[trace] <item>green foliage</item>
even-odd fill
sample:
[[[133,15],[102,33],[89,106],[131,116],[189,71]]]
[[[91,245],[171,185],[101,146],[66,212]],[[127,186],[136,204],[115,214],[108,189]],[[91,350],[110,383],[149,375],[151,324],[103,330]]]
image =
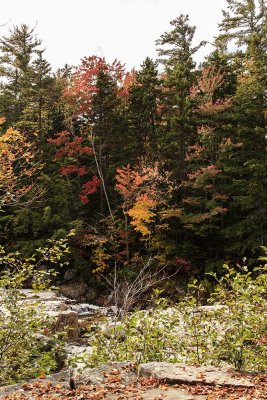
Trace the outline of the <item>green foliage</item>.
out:
[[[195,64],[193,57],[196,52],[205,44],[202,42],[197,46],[192,45],[195,33],[196,27],[189,24],[189,15],[180,15],[179,17],[170,22],[172,28],[170,32],[165,32],[156,42],[158,46],[162,46],[158,50],[160,61],[165,66],[165,75],[162,83],[162,89],[165,99],[161,107],[164,115],[164,121],[161,131],[161,151],[168,164],[174,172],[180,185],[185,176],[185,165],[186,149],[192,140],[195,133],[193,110],[193,103],[190,97],[190,91],[196,75],[194,70]]]
[[[25,255],[31,254],[36,247],[43,246],[48,237],[57,237],[78,224],[79,235],[73,245],[76,256],[73,263],[87,282],[91,282],[96,263],[109,271],[115,263],[129,269],[133,261],[156,257],[160,265],[167,265],[174,273],[178,268],[186,281],[191,276],[202,278],[205,271],[220,272],[222,263],[238,263],[244,256],[256,259],[258,245],[266,245],[266,128],[267,38],[266,5],[264,0],[227,0],[222,22],[219,26],[220,33],[214,42],[215,48],[202,65],[196,66],[195,54],[205,43],[195,44],[194,39],[196,28],[190,24],[189,16],[181,15],[171,21],[170,30],[162,34],[157,42],[159,59],[155,61],[147,58],[138,70],[126,71],[119,61],[109,64],[103,58],[92,56],[83,58],[80,66],[71,68],[67,65],[53,74],[45,58],[41,42],[35,35],[35,31],[26,25],[14,27],[6,37],[0,38],[0,71],[3,81],[0,90],[0,117],[6,117],[5,126],[22,127],[34,146],[38,147],[37,164],[43,165],[42,174],[24,177],[19,184],[39,187],[42,195],[28,207],[19,203],[4,208],[0,215],[0,242],[10,251],[18,251]],[[152,206],[151,199],[142,198],[143,193],[136,193],[140,201],[129,210],[123,209],[120,196],[116,190],[116,171],[125,169],[128,163],[133,171],[142,164],[145,168],[156,161],[172,176],[172,182],[162,186],[162,191],[171,194],[164,203],[164,209]],[[66,130],[75,138],[78,150],[83,139],[87,150],[75,157],[72,140],[64,144],[68,158],[69,174],[62,176],[59,172],[60,167],[66,167],[55,156],[52,137],[58,133],[59,143]],[[100,186],[87,204],[78,203],[78,196],[85,183],[84,171],[97,176]],[[78,174],[73,172],[79,163]],[[10,179],[6,187],[12,187]],[[93,188],[89,185],[85,191]]]
[[[160,124],[160,117],[157,104],[160,100],[161,95],[160,80],[155,62],[149,58],[146,58],[139,71],[135,74],[133,83],[129,90],[128,109],[129,107],[129,123],[132,136],[131,141],[133,144],[132,152],[135,158],[145,157],[151,161],[154,161],[158,159],[158,132]]]
[[[247,267],[240,267],[238,271],[225,265],[226,273],[223,277],[217,280],[218,283],[212,296],[210,302],[214,304],[220,303],[224,306],[218,314],[217,319],[220,324],[223,333],[220,342],[220,346],[215,347],[214,352],[215,356],[218,360],[223,359],[232,364],[238,369],[252,369],[261,371],[266,370],[267,366],[266,360],[267,352],[266,346],[267,324],[267,303],[266,299],[267,289],[267,270],[266,266],[262,268],[255,268],[253,272],[248,272]],[[257,276],[254,279],[253,274]],[[212,275],[217,279],[216,275]]]
[[[66,243],[75,232],[71,232],[66,238],[58,240],[49,240],[47,247],[37,249],[31,258],[23,259],[18,252],[7,254],[1,245],[0,250],[0,262],[2,271],[0,277],[0,361],[1,365],[0,376],[1,384],[9,384],[34,377],[44,373],[51,373],[59,367],[58,362],[63,356],[63,348],[59,335],[53,333],[51,328],[52,320],[46,315],[45,311],[37,301],[29,301],[23,288],[30,285],[35,292],[46,289],[56,272],[47,266],[54,265],[65,265],[64,257],[69,251]]]
[[[154,361],[185,362],[195,364],[210,364],[221,365],[225,363],[239,369],[265,371],[267,367],[267,351],[266,347],[267,333],[267,267],[255,268],[252,272],[248,272],[247,267],[235,269],[225,265],[225,275],[219,279],[215,274],[211,274],[216,281],[215,289],[208,302],[214,307],[201,305],[204,287],[195,280],[189,285],[186,297],[176,306],[168,309],[166,300],[159,297],[161,291],[155,291],[152,301],[155,307],[147,311],[137,311],[124,317],[123,321],[118,321],[113,325],[107,325],[103,331],[98,332],[93,343],[94,349],[93,354],[83,359],[88,365],[92,366],[110,361],[122,361],[131,360],[138,363]]]
[[[0,376],[2,385],[15,383],[21,380],[32,378],[44,373],[49,373],[57,370],[57,354],[62,351],[60,343],[55,337],[48,338],[50,349],[45,351],[42,341],[47,338],[41,335],[49,332],[51,327],[51,322],[45,316],[44,311],[39,308],[37,303],[33,303],[29,304],[25,299],[25,294],[16,287],[17,283],[24,281],[24,276],[17,272],[11,277],[17,281],[9,282],[9,275],[1,276],[1,287],[6,286],[5,290],[1,290],[1,298],[0,302],[1,306],[0,329],[0,355],[1,367]]]
[[[0,109],[0,114],[6,116],[8,125],[15,126],[23,131],[26,130],[31,133],[39,131],[38,143],[43,140],[43,136],[49,127],[48,118],[50,104],[48,102],[53,80],[50,73],[51,69],[50,65],[43,57],[44,50],[40,49],[41,41],[37,38],[33,29],[23,23],[22,25],[13,27],[9,36],[0,38],[0,48],[1,52],[0,63],[1,74],[4,78],[3,90],[1,94]]]
[[[153,361],[163,361],[170,358],[173,352],[173,345],[171,345],[173,338],[172,320],[164,311],[166,308],[166,300],[159,298],[160,291],[155,290],[152,300],[157,309],[152,308],[148,311],[137,311],[125,316],[123,321],[117,321],[113,324],[106,326],[103,331],[97,333],[93,343],[93,351],[92,355],[83,355],[80,357],[76,357],[71,360],[71,364],[76,364],[81,361],[91,367],[105,363],[108,361],[122,361],[131,360],[138,363]]]

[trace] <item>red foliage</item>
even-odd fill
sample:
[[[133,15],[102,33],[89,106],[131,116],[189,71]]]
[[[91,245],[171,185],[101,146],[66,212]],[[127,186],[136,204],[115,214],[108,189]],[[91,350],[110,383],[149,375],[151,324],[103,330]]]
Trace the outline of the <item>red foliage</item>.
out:
[[[48,139],[48,142],[56,145],[59,149],[56,153],[55,158],[58,159],[68,156],[73,156],[82,155],[93,154],[93,151],[91,147],[85,146],[83,144],[85,139],[83,137],[79,136],[73,137],[73,141],[71,137],[73,135],[72,134],[66,131],[64,131],[56,134],[54,139]]]
[[[84,166],[78,167],[80,166],[74,165],[68,165],[68,166],[60,168],[60,172],[63,176],[67,176],[67,175],[75,173],[79,176],[85,175],[88,172],[86,167]]]
[[[209,115],[216,114],[223,111],[231,106],[232,98],[230,97],[226,99],[221,98],[217,99],[214,99],[214,95],[216,91],[223,86],[224,82],[224,74],[220,71],[216,71],[215,66],[210,66],[203,69],[202,74],[199,78],[196,85],[192,85],[190,93],[190,97],[199,101],[198,107],[200,112],[204,114]]]
[[[202,177],[215,177],[222,172],[216,165],[210,165],[206,167],[202,167],[198,170],[188,175],[189,180],[196,180]]]
[[[93,56],[86,57],[81,60],[81,65],[77,67],[72,77],[70,87],[65,92],[65,96],[68,101],[74,108],[74,114],[75,116],[83,114],[90,114],[92,101],[94,95],[97,91],[97,77],[100,71],[102,71],[112,77],[115,81],[120,82],[122,81],[124,74],[124,66],[119,61],[115,60],[112,64],[108,64],[104,58]]]
[[[64,131],[56,134],[54,139],[49,139],[48,141],[53,144],[55,144],[58,149],[55,156],[57,160],[61,159],[66,165],[60,166],[60,171],[61,175],[66,176],[73,174],[77,174],[77,176],[83,176],[88,174],[88,168],[83,165],[79,165],[79,160],[80,156],[85,155],[93,154],[93,149],[85,145],[84,146],[85,138],[80,136],[72,137],[72,134],[66,131]],[[79,197],[81,202],[86,203],[90,202],[88,196],[96,192],[97,188],[100,184],[100,179],[93,175],[93,178],[82,185],[82,189]],[[75,164],[68,164],[69,160],[77,162]]]
[[[88,196],[96,192],[97,188],[100,186],[101,182],[101,181],[98,177],[94,175],[92,179],[84,184],[82,187],[82,190],[79,197],[82,203],[88,203],[89,201]]]
[[[216,67],[214,66],[211,66],[204,68],[201,75],[198,79],[197,84],[192,86],[190,92],[190,97],[194,99],[201,93],[202,97],[204,94],[204,100],[207,102],[211,101],[214,94],[216,90],[223,86],[224,82],[224,75],[220,70],[216,71]]]
[[[175,260],[175,264],[180,267],[179,270],[180,271],[184,272],[188,272],[188,271],[192,270],[192,263],[188,260],[183,259],[178,257],[176,257]]]

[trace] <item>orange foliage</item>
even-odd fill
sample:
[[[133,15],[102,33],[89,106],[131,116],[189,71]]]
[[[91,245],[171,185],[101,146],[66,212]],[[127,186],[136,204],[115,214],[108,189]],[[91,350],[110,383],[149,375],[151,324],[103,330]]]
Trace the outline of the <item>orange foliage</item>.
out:
[[[119,168],[118,167],[117,172],[116,179],[117,183],[115,187],[123,197],[126,207],[132,203],[137,194],[140,189],[140,187],[145,180],[145,177],[139,174],[139,172],[131,168],[130,164],[128,164],[127,167]]]
[[[173,189],[167,173],[160,173],[158,163],[156,163],[152,166],[147,166],[141,165],[135,168],[131,168],[129,164],[125,167],[117,169],[116,181],[117,180],[116,188],[123,198],[123,207],[124,214],[130,216],[131,218],[130,224],[134,227],[134,230],[140,232],[142,236],[146,236],[150,234],[150,230],[148,225],[152,223],[155,213],[151,210],[155,209],[165,201],[166,197]]]
[[[143,236],[148,236],[151,232],[147,225],[153,222],[153,218],[156,214],[152,211],[156,206],[156,202],[148,197],[148,195],[144,194],[137,197],[135,203],[132,208],[128,211],[128,215],[132,218],[131,224],[134,226],[134,230],[140,232]]]
[[[128,97],[129,93],[129,92],[131,88],[135,82],[136,72],[137,71],[133,70],[130,72],[126,72],[125,76],[124,76],[122,84],[120,89],[119,94],[122,97]]]
[[[188,174],[188,179],[195,182],[194,184],[195,186],[202,185],[204,179],[210,178],[214,178],[215,177],[222,172],[216,165],[209,165],[206,167],[202,167],[196,171],[190,174]]]
[[[41,194],[41,191],[36,188],[33,183],[29,183],[30,179],[42,166],[35,161],[36,150],[31,142],[26,139],[26,135],[10,127],[8,130],[0,135],[0,206],[11,205],[22,203],[28,203]],[[0,118],[0,125],[6,120],[4,118]],[[31,193],[31,197],[26,196]]]

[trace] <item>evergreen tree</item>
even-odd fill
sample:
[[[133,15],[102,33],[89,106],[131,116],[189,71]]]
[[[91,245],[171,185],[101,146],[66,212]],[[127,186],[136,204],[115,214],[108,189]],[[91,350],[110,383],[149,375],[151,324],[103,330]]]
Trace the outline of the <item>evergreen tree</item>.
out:
[[[40,45],[41,45],[41,41],[35,37],[34,30],[23,24],[23,25],[14,27],[10,32],[10,36],[1,38],[0,41],[0,49],[1,53],[0,62],[0,71],[3,78],[1,86],[0,113],[6,117],[7,125],[13,125],[18,122],[29,100],[32,83],[31,81],[33,72],[32,62],[36,55]]]
[[[198,133],[195,143],[187,148],[187,176],[182,184],[186,189],[186,195],[182,199],[182,210],[181,219],[186,229],[199,239],[198,254],[204,253],[202,260],[209,266],[219,260],[221,264],[225,253],[221,232],[225,224],[225,215],[228,211],[228,197],[227,193],[229,163],[228,158],[232,158],[240,147],[240,143],[234,143],[226,127],[226,123],[231,105],[233,99],[224,93],[224,75],[212,65],[204,68],[196,84],[191,88],[191,96],[196,102],[196,114],[198,122]],[[221,92],[224,97],[219,97]]]
[[[223,11],[223,21],[219,26],[221,33],[216,40],[217,45],[223,47],[225,51],[229,49],[229,44],[236,45],[237,49],[232,52],[233,61],[239,60],[241,74],[244,66],[248,67],[248,62],[250,63],[253,59],[253,63],[257,70],[258,74],[258,79],[261,79],[266,86],[267,82],[267,11],[266,0],[227,0],[228,6],[228,11]]]
[[[89,119],[92,130],[95,140],[95,144],[98,155],[99,166],[103,180],[103,184],[100,191],[101,197],[100,201],[101,207],[101,211],[103,214],[105,208],[104,189],[103,185],[105,185],[107,190],[110,192],[111,184],[111,180],[114,175],[116,168],[115,162],[118,155],[117,150],[118,143],[120,142],[117,130],[118,114],[118,106],[117,83],[106,71],[100,70],[97,75],[96,84],[96,92],[92,99],[92,104],[91,113]]]
[[[71,79],[72,71],[72,67],[66,64],[63,68],[59,69],[54,73],[52,75],[52,80],[49,84],[49,89],[47,92],[45,89],[45,98],[47,97],[47,103],[48,117],[49,123],[47,129],[47,135],[50,139],[55,133],[70,129],[72,116],[72,111],[68,104],[64,95],[68,88]]]
[[[37,58],[32,62],[29,85],[27,93],[27,100],[26,102],[20,118],[16,125],[29,132],[38,132],[38,143],[44,145],[46,141],[46,135],[50,125],[49,116],[50,106],[49,102],[51,90],[53,83],[53,79],[51,75],[51,66],[43,57],[43,50],[37,51]]]
[[[133,153],[135,158],[144,157],[150,161],[157,160],[159,156],[158,149],[158,139],[157,135],[159,126],[159,116],[158,107],[160,96],[160,78],[159,80],[156,64],[152,59],[147,58],[141,66],[141,70],[135,74],[134,81],[129,91],[129,113],[131,133],[133,137],[134,146]]]
[[[193,137],[194,129],[192,121],[192,103],[190,97],[190,89],[193,83],[195,76],[195,62],[192,60],[194,55],[204,43],[203,42],[196,46],[192,46],[192,42],[195,34],[195,27],[189,26],[189,16],[181,15],[171,22],[173,29],[169,32],[164,33],[156,43],[161,46],[158,50],[160,61],[165,66],[163,89],[164,93],[163,114],[163,124],[162,143],[161,150],[166,157],[169,168],[172,169],[180,182],[185,178],[185,158],[186,148],[189,143],[193,141]]]
[[[72,124],[75,134],[81,133],[88,138],[92,136],[95,157],[94,161],[90,160],[90,164],[93,170],[100,176],[102,184],[100,191],[101,195],[100,204],[101,211],[103,212],[105,208],[105,203],[108,203],[107,196],[104,196],[106,190],[110,192],[114,185],[112,179],[115,175],[116,167],[124,165],[127,151],[121,151],[122,148],[127,147],[128,142],[126,138],[127,130],[124,130],[124,119],[121,114],[120,87],[124,74],[124,69],[120,63],[116,60],[111,64],[106,63],[105,59],[94,56],[82,59],[82,64],[78,67],[73,75],[70,83],[70,87],[66,95],[73,110]]]
[[[265,242],[266,234],[266,151],[266,85],[267,81],[266,66],[266,5],[264,1],[258,0],[234,1],[228,0],[228,12],[224,12],[224,18],[221,26],[223,40],[228,43],[234,39],[238,46],[243,46],[231,55],[233,62],[237,64],[236,60],[241,59],[242,63],[239,67],[238,72],[236,93],[233,104],[233,117],[232,134],[238,142],[242,143],[242,147],[238,157],[235,161],[235,166],[229,169],[228,175],[229,179],[228,189],[231,200],[231,208],[227,226],[224,231],[225,236],[228,240],[230,255],[236,254],[240,257],[247,251],[251,251]]]
[[[267,9],[265,0],[227,0],[228,10],[223,12],[223,20],[219,27],[222,32],[222,38],[228,42],[233,39],[239,47],[244,45],[248,47],[252,46],[253,48],[256,44],[260,44],[256,39],[263,38],[263,26],[266,22],[266,15]]]

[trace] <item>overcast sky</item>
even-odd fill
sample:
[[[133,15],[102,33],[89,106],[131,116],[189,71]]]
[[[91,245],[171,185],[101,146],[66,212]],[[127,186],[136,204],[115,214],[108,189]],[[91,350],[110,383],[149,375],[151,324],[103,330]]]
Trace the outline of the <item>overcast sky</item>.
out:
[[[128,69],[139,66],[147,56],[156,58],[156,50],[155,41],[163,33],[170,30],[169,22],[181,14],[189,14],[191,23],[197,26],[196,41],[205,40],[211,41],[217,33],[217,25],[221,18],[221,10],[226,8],[226,0],[4,0],[1,5],[0,25],[8,23],[0,28],[1,35],[7,35],[9,30],[12,26],[24,23],[32,27],[36,25],[36,32],[43,41],[46,51],[45,56],[55,69],[67,63],[71,65],[78,65],[81,58],[85,56],[94,55],[105,56],[109,63],[116,58],[126,65]],[[200,51],[197,57],[199,62],[208,53],[211,47],[207,47]]]

